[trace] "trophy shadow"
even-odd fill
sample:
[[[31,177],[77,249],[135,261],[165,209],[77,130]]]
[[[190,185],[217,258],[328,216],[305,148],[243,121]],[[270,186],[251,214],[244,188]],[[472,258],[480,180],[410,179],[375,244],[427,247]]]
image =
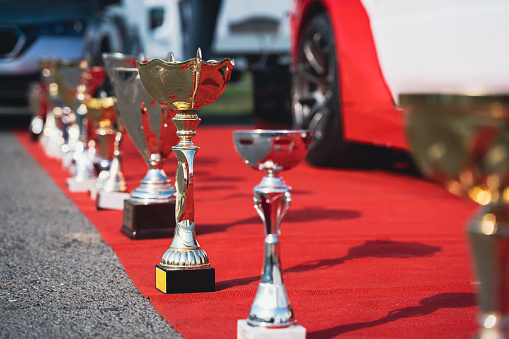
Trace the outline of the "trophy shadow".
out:
[[[388,240],[367,240],[366,242],[358,246],[350,248],[347,255],[343,257],[317,260],[306,262],[286,269],[285,272],[290,272],[294,273],[306,271],[314,269],[328,269],[341,264],[349,260],[368,258],[402,258],[400,259],[431,256],[441,250],[441,247],[412,242],[404,242]]]
[[[292,273],[296,273],[319,269],[326,269],[334,267],[343,263],[348,260],[359,259],[371,257],[376,258],[399,258],[403,259],[407,258],[422,257],[430,256],[442,249],[438,246],[431,246],[419,243],[403,242],[387,240],[367,240],[364,244],[350,248],[347,255],[339,258],[316,260],[303,263],[283,270],[283,274]],[[247,285],[259,280],[261,276],[257,275],[258,276],[241,278],[218,282],[216,284],[216,290],[218,291],[241,285]]]
[[[292,211],[282,219],[283,229],[285,221],[290,222],[314,222],[326,219],[334,221],[339,221],[347,219],[361,218],[362,214],[361,212],[353,210],[330,209],[319,207],[315,207],[311,208],[306,208]],[[238,225],[255,224],[263,225],[260,217],[256,215],[253,208],[253,216],[230,223],[222,224],[201,224],[196,230],[197,235],[226,231],[230,227]]]
[[[322,330],[307,333],[307,338],[311,339],[326,338],[330,338],[354,331],[373,327],[400,320],[401,319],[424,316],[445,308],[458,308],[473,307],[477,305],[475,298],[475,293],[457,292],[451,293],[443,293],[421,299],[418,306],[412,306],[398,309],[391,311],[384,317],[371,321],[350,324],[346,324]]]

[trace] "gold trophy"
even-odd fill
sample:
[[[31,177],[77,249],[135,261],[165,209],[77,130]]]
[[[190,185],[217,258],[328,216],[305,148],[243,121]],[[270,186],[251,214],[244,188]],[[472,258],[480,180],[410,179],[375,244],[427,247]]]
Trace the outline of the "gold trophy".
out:
[[[442,183],[453,194],[471,199],[482,206],[471,222],[468,230],[471,248],[479,281],[478,294],[480,309],[479,325],[480,324],[479,338],[507,338],[509,331],[509,140],[509,97],[499,96],[452,95],[401,95],[400,100],[401,105],[408,109],[408,133],[414,152],[416,162],[424,175]]]
[[[84,101],[87,109],[87,113],[95,132],[100,147],[101,159],[99,166],[101,170],[96,181],[95,185],[91,191],[92,198],[96,200],[96,209],[115,209],[122,210],[124,205],[124,200],[129,199],[130,195],[126,193],[127,187],[124,176],[121,170],[120,145],[122,134],[119,130],[121,125],[116,112],[116,98],[112,97],[105,97],[101,98],[91,98]]]
[[[215,271],[211,266],[206,252],[200,247],[195,234],[194,209],[194,156],[199,148],[193,144],[192,139],[196,134],[196,128],[201,120],[193,110],[197,110],[208,104],[212,104],[224,91],[229,81],[234,62],[228,58],[221,61],[203,61],[201,55],[202,50],[198,49],[196,58],[190,59],[184,62],[177,62],[171,53],[168,62],[157,58],[147,62],[137,63],[142,84],[150,95],[162,105],[167,105],[172,109],[178,111],[173,119],[180,142],[172,148],[178,160],[175,183],[177,200],[175,210],[176,226],[173,240],[169,248],[164,254],[160,263],[156,267],[156,288],[165,293],[186,293],[215,291]]]

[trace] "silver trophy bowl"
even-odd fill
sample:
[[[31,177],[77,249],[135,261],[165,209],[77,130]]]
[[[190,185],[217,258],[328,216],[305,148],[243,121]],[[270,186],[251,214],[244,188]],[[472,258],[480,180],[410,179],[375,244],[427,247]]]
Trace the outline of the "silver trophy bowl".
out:
[[[307,153],[311,140],[312,132],[301,130],[248,130],[246,131],[233,131],[233,137],[236,150],[248,166],[256,170],[264,171],[265,175],[259,185],[254,188],[254,205],[265,226],[265,248],[264,261],[261,279],[256,296],[252,305],[247,322],[250,326],[273,328],[284,328],[297,324],[283,281],[280,257],[279,224],[290,207],[291,199],[291,187],[287,186],[278,173],[293,168],[303,160]]]

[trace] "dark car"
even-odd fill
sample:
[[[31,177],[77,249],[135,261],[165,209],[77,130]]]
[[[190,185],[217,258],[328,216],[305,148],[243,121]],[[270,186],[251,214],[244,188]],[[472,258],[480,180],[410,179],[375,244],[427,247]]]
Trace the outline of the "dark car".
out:
[[[58,58],[70,60],[80,60],[86,58],[96,64],[102,62],[100,57],[103,52],[121,52],[133,54],[140,52],[141,45],[136,31],[114,7],[120,6],[120,1],[78,0],[0,0],[0,114],[29,114],[27,95],[30,83],[38,81],[40,77],[40,58]]]

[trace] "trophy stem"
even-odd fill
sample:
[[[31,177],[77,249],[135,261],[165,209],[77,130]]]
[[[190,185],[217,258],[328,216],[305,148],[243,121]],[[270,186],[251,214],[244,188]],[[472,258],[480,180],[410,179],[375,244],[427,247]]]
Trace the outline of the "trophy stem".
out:
[[[111,167],[112,161],[113,146],[114,142],[115,135],[113,130],[109,127],[100,127],[96,129],[96,133],[100,148],[101,155],[101,159],[99,163],[99,168],[100,172],[96,181],[95,186],[97,190],[104,190],[104,186],[109,176],[109,172]]]
[[[93,159],[96,155],[88,152],[84,142],[78,141],[76,144],[76,167],[75,172],[73,178],[78,182],[82,182],[88,179],[96,178],[94,167],[93,169]]]
[[[194,214],[194,157],[199,148],[193,144],[192,139],[196,134],[196,128],[201,120],[193,111],[178,111],[173,120],[174,123],[177,128],[177,135],[180,139],[180,143],[172,148],[177,158],[178,162],[175,181],[176,189],[176,205],[175,210],[176,226],[173,240],[169,248],[164,254],[159,265],[162,268],[169,270],[198,269],[210,267],[210,263],[207,255],[205,251],[201,249],[196,237],[195,231]]]
[[[114,156],[108,173],[108,177],[104,185],[103,190],[106,192],[126,192],[127,188],[124,176],[121,169],[120,145],[122,138],[122,132],[116,132],[115,140],[114,145]]]
[[[296,324],[294,313],[289,300],[285,286],[283,282],[280,256],[279,225],[282,219],[290,207],[291,200],[290,187],[286,186],[282,178],[277,175],[277,173],[271,172],[264,177],[259,185],[254,188],[254,198],[255,208],[265,224],[265,248],[264,261],[261,279],[256,296],[250,311],[247,323],[252,326],[257,326],[273,328],[282,328],[291,326]]]
[[[507,213],[507,206],[502,201],[481,207],[480,211],[471,223],[468,231],[478,279],[480,283],[478,289],[478,297],[480,308],[480,330],[478,334],[478,338],[506,338],[509,331],[509,219]]]

